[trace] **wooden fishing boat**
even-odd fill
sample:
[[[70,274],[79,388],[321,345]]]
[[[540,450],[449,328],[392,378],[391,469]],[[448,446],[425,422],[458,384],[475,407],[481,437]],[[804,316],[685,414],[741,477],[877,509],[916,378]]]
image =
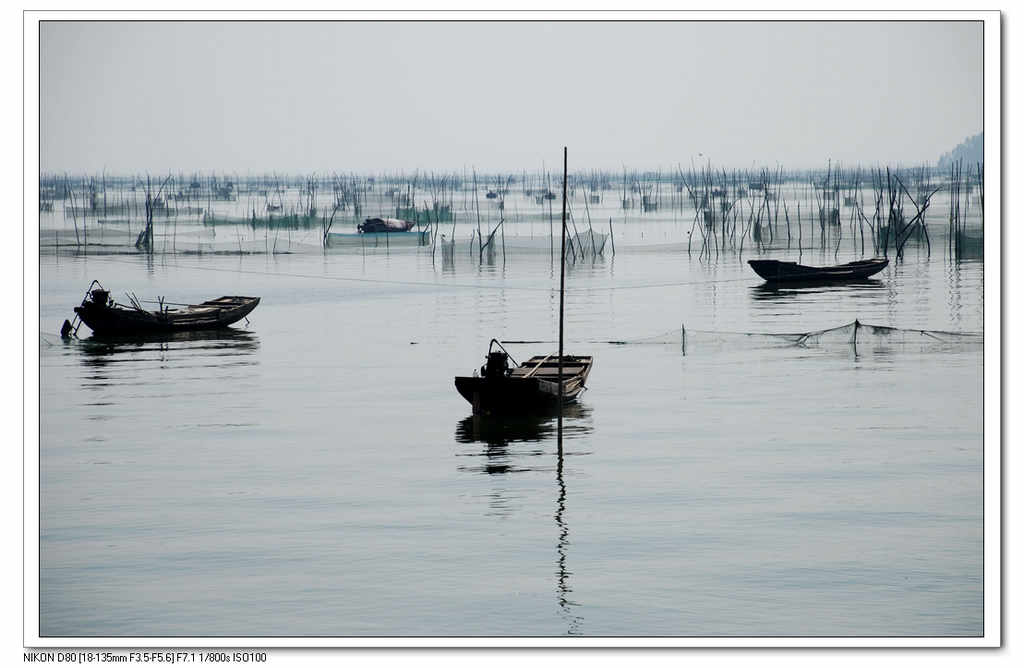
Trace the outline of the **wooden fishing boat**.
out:
[[[563,351],[564,331],[564,292],[566,244],[567,154],[566,148],[563,176],[561,259],[561,270],[559,300],[559,342],[557,354],[535,356],[521,364],[517,363],[497,339],[492,339],[489,345],[485,365],[471,376],[455,376],[455,385],[459,394],[472,404],[474,415],[542,414],[554,409],[560,412],[566,404],[572,404],[586,388],[585,384],[593,364],[593,358],[589,356],[565,355]]]
[[[792,262],[773,260],[749,260],[748,263],[757,274],[770,283],[787,282],[835,282],[865,279],[883,270],[888,264],[888,260],[883,258],[874,259],[857,261],[839,265],[822,267],[811,267]]]
[[[144,310],[135,299],[130,306],[118,304],[110,297],[110,293],[94,280],[80,306],[74,308],[77,317],[97,335],[106,336],[119,336],[181,332],[224,328],[246,317],[260,302],[259,297],[225,296],[194,305],[162,302],[156,311]],[[77,331],[77,326],[66,321],[61,333],[66,335]]]
[[[542,413],[558,407],[559,393],[559,358],[557,354],[534,357],[520,364],[516,363],[498,340],[492,339],[489,347],[485,365],[471,376],[455,376],[455,388],[473,407],[474,414],[483,415]],[[585,389],[585,384],[593,363],[593,358],[588,356],[563,355],[562,360],[562,404],[572,404]]]

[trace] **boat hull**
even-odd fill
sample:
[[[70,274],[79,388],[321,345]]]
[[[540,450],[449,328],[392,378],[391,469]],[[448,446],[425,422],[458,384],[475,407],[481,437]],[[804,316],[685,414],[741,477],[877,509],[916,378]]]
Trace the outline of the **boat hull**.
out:
[[[861,280],[874,275],[883,270],[888,264],[888,259],[872,259],[828,267],[812,267],[798,264],[794,262],[786,262],[775,260],[749,260],[748,263],[756,274],[770,283],[795,282],[837,282]]]
[[[532,413],[549,410],[558,406],[557,384],[533,378],[510,378],[494,380],[476,377],[455,377],[456,390],[473,406],[474,413],[483,415],[506,414],[511,415]],[[566,391],[563,396],[563,404],[574,403],[583,389],[579,382],[570,388],[570,381],[566,381]]]
[[[430,230],[424,230],[420,232],[407,232],[409,231],[341,233],[330,232],[327,236],[327,245],[332,248],[339,247],[379,247],[402,246],[421,246],[430,245]]]
[[[245,317],[259,304],[260,297],[222,297],[183,309],[161,312],[132,309],[120,306],[109,306],[87,301],[73,310],[96,336],[125,336],[209,330],[227,327]]]

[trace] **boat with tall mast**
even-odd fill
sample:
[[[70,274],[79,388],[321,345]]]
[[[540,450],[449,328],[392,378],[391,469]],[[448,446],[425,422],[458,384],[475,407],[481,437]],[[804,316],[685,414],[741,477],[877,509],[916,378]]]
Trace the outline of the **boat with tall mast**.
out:
[[[561,271],[559,297],[559,343],[557,352],[534,356],[522,363],[517,363],[498,339],[492,339],[489,345],[485,364],[471,376],[455,376],[456,390],[473,406],[474,415],[494,415],[548,412],[574,402],[586,388],[586,383],[593,364],[593,356],[564,355],[564,298],[567,183],[567,148],[564,157],[562,209]]]

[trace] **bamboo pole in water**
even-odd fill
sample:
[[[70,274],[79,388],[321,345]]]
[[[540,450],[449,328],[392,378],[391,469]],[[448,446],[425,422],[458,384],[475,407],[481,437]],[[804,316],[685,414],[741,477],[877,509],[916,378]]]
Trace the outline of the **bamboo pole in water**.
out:
[[[76,239],[76,246],[81,246],[81,242],[78,229],[77,222],[76,201],[73,188],[67,175],[65,173],[65,189],[71,200],[71,209],[72,217]],[[67,207],[64,207],[65,218],[67,214]]]
[[[801,257],[802,257],[802,221],[800,207],[800,202],[798,198],[797,203],[797,216],[798,224],[797,222],[798,232],[798,250]]]
[[[547,195],[550,191],[550,179],[549,175],[545,174],[546,178],[545,184],[544,201],[547,201],[549,212],[549,243],[551,259],[553,259],[553,214],[551,202]]]
[[[563,147],[563,196],[561,236],[560,288],[559,303],[559,336],[558,367],[558,431],[559,437],[558,441],[559,455],[562,455],[562,443],[561,436],[562,432],[563,396],[563,355],[564,333],[564,298],[565,264],[566,210],[567,184],[567,147]]]
[[[478,196],[478,191],[475,168],[474,167],[473,176],[473,182],[474,198],[477,221],[477,234],[479,250],[479,264],[482,264],[483,249],[482,242],[482,235],[480,231],[480,218]]]

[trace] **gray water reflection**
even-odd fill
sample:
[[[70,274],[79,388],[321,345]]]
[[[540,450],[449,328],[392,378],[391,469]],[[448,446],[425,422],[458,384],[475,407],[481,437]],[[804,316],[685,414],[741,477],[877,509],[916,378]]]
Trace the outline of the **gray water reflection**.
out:
[[[106,337],[92,336],[81,340],[71,339],[64,341],[67,354],[78,355],[82,370],[79,385],[85,391],[109,393],[120,387],[137,386],[159,391],[160,386],[174,382],[183,375],[191,379],[206,379],[217,378],[226,382],[236,377],[230,371],[258,364],[259,339],[253,333],[241,330],[225,329],[202,332],[185,332],[163,335],[131,337]],[[106,405],[114,402],[99,401],[91,405]],[[174,373],[167,376],[173,366]]]
[[[881,281],[874,279],[859,280],[838,284],[826,282],[797,282],[781,284],[766,283],[752,287],[750,291],[753,299],[761,301],[785,301],[798,299],[802,297],[822,295],[828,296],[832,295],[848,298],[862,298],[867,297],[874,298],[874,293],[884,289],[886,284]]]
[[[568,568],[569,527],[565,517],[567,493],[564,476],[564,458],[562,444],[562,440],[564,436],[564,423],[562,433],[558,433],[559,445],[556,476],[558,487],[558,493],[555,519],[558,529],[557,558],[557,579],[558,583],[556,597],[558,602],[560,615],[567,626],[567,635],[581,635],[583,618],[573,610],[580,605],[569,597],[573,590],[570,583],[570,577],[572,573]]]
[[[554,470],[557,489],[556,504],[554,517],[557,529],[556,553],[555,594],[560,617],[566,625],[565,635],[582,635],[583,617],[576,611],[580,604],[569,597],[573,591],[570,580],[572,573],[568,566],[569,538],[569,525],[566,517],[567,491],[564,462],[566,454],[587,455],[586,451],[566,453],[563,443],[588,436],[593,430],[591,409],[583,404],[574,404],[563,408],[561,423],[556,412],[549,415],[494,418],[471,416],[460,421],[456,428],[456,440],[461,443],[482,443],[486,448],[480,453],[465,453],[461,456],[483,456],[486,462],[479,466],[459,466],[460,471],[497,475]],[[501,492],[495,492],[491,499],[491,509],[499,514],[505,514],[510,510]],[[557,450],[553,453],[542,448],[509,448],[520,444],[539,443],[554,440]],[[553,456],[555,466],[541,462],[550,462]]]
[[[253,355],[259,348],[259,340],[255,334],[243,330],[224,329],[216,330],[129,337],[103,337],[94,335],[85,339],[64,341],[67,346],[76,345],[81,354],[81,364],[88,369],[92,369],[96,372],[86,376],[93,379],[105,379],[102,370],[112,365],[128,363],[167,362],[170,355],[180,359],[175,361],[188,361],[190,366],[210,368],[256,364],[256,358],[238,357]]]
[[[454,434],[457,442],[484,445],[483,451],[459,453],[460,457],[477,457],[483,460],[481,464],[460,466],[460,471],[490,474],[500,474],[535,471],[552,471],[555,467],[550,457],[555,449],[543,446],[549,442],[553,446],[558,437],[558,418],[556,412],[549,415],[533,416],[508,416],[499,418],[478,416],[469,416],[459,421]],[[593,422],[590,408],[583,403],[565,407],[563,415],[563,438],[570,441],[585,437],[593,431]],[[583,451],[568,454],[588,454]]]
[[[982,331],[982,265],[938,260],[893,269],[878,285],[763,291],[745,263],[726,256],[706,265],[667,249],[618,253],[613,261],[579,263],[567,271],[566,332],[575,349],[601,356],[591,390],[565,420],[564,458],[559,462],[554,418],[523,424],[474,424],[466,404],[450,387],[451,374],[471,370],[489,336],[550,340],[558,323],[558,267],[548,254],[510,253],[507,264],[481,268],[461,240],[448,274],[424,252],[181,258],[41,258],[40,367],[41,626],[51,635],[128,634],[516,635],[907,634],[977,633],[982,623],[981,347],[919,350],[923,344],[857,339],[856,351],[842,341],[803,346],[747,333],[809,332],[854,322],[902,328]],[[149,296],[166,293],[187,301],[219,294],[257,294],[265,298],[248,333],[186,341],[61,341],[53,335],[94,275]],[[795,529],[790,518],[832,512],[863,513],[872,529],[856,532],[819,514]],[[650,341],[673,345],[608,345],[605,341]]]

